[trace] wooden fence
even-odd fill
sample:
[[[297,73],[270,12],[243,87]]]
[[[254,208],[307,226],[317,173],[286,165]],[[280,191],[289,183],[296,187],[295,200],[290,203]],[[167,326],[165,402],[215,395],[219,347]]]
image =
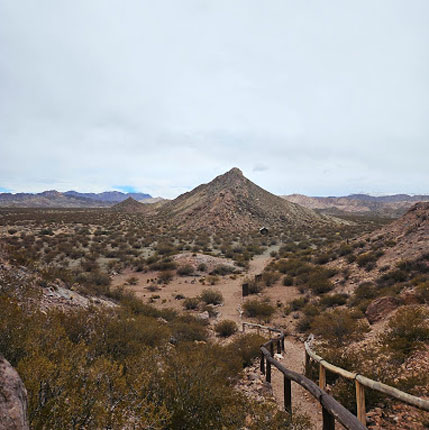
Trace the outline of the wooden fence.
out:
[[[255,329],[259,332],[263,330],[267,331],[271,334],[275,333],[277,335],[261,346],[261,353],[260,370],[265,376],[267,382],[271,383],[271,366],[276,367],[283,375],[284,401],[284,410],[292,414],[292,400],[291,381],[296,382],[309,392],[322,406],[323,430],[335,430],[335,421],[339,422],[348,430],[362,430],[366,429],[365,425],[360,422],[355,415],[354,415],[307,377],[286,368],[274,358],[275,351],[278,353],[284,352],[284,340],[285,336],[282,330],[244,322],[243,325],[243,332],[247,327]]]
[[[305,372],[308,376],[310,361],[313,360],[319,364],[319,387],[324,391],[326,387],[326,370],[332,373],[338,375],[347,379],[355,381],[357,413],[357,416],[360,422],[366,424],[365,390],[365,387],[372,389],[390,396],[405,403],[429,412],[429,401],[409,394],[387,385],[373,380],[357,373],[350,372],[346,370],[331,364],[315,353],[311,348],[311,344],[313,339],[313,334],[309,338],[305,343]]]

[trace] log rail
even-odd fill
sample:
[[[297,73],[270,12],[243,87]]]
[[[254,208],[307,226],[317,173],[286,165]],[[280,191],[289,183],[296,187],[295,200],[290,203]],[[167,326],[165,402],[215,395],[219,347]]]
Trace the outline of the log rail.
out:
[[[262,330],[267,330],[270,334],[275,333],[276,335],[260,347],[261,353],[260,370],[265,376],[267,382],[271,383],[271,366],[275,367],[283,374],[284,388],[284,410],[292,414],[292,402],[291,381],[296,382],[310,393],[322,406],[323,430],[335,430],[335,421],[340,422],[346,430],[362,430],[366,429],[365,425],[361,423],[355,415],[354,415],[307,377],[284,367],[280,362],[275,359],[274,351],[280,353],[285,350],[284,345],[284,340],[285,336],[282,330],[251,323],[243,322],[242,328],[244,333],[246,327],[257,329],[258,333]]]
[[[350,372],[334,365],[328,362],[314,352],[311,348],[311,344],[315,336],[311,335],[304,344],[305,350],[305,374],[309,375],[309,368],[311,359],[319,364],[319,386],[322,390],[326,390],[326,370],[347,379],[355,381],[356,394],[357,414],[359,421],[364,424],[366,423],[365,390],[365,387],[369,388],[392,397],[400,401],[426,411],[429,411],[429,401],[409,394],[387,385],[371,379],[357,373]]]

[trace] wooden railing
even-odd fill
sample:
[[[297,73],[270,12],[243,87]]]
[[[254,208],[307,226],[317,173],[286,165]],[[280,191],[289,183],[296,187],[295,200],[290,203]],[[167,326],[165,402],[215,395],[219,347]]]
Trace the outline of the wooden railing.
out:
[[[385,394],[403,402],[429,412],[429,400],[425,400],[418,397],[414,396],[382,383],[375,381],[357,373],[350,372],[346,370],[331,364],[315,353],[311,348],[311,344],[314,336],[310,335],[309,339],[304,343],[305,349],[305,371],[307,376],[309,372],[310,361],[313,360],[319,364],[319,387],[324,391],[326,387],[326,370],[330,372],[350,380],[355,380],[356,395],[357,415],[360,422],[366,424],[365,388],[366,387]]]
[[[292,414],[292,400],[291,381],[296,382],[305,389],[321,404],[322,408],[323,430],[335,430],[335,421],[339,422],[348,430],[363,430],[367,428],[349,411],[307,377],[286,368],[274,358],[274,351],[280,354],[284,350],[284,340],[285,336],[282,330],[244,322],[243,325],[243,332],[247,327],[257,329],[258,331],[265,330],[270,333],[275,333],[278,335],[261,346],[261,353],[260,370],[265,376],[267,382],[271,383],[271,366],[276,367],[283,375],[284,399],[284,410]]]

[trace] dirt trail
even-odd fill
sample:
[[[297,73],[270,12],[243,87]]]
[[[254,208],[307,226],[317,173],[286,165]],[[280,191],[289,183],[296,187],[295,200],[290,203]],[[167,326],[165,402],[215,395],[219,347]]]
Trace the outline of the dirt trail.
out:
[[[250,262],[248,271],[244,276],[240,276],[235,279],[228,277],[222,278],[215,288],[221,291],[224,298],[224,304],[220,309],[219,320],[232,319],[240,325],[245,319],[239,314],[243,301],[241,285],[245,276],[251,277],[262,272],[271,259],[270,254],[271,249],[267,249],[264,254],[255,256]],[[179,309],[183,309],[181,301],[174,300],[174,295],[179,292],[188,297],[199,295],[203,289],[208,287],[197,283],[192,283],[185,278],[176,277],[173,281],[157,292],[165,303],[155,303],[161,307],[173,307]],[[292,382],[292,405],[294,409],[309,416],[313,424],[314,430],[322,429],[321,423],[322,417],[320,404],[298,385]],[[303,373],[304,348],[302,343],[288,336],[285,340],[285,355],[281,361],[286,367],[299,373]],[[274,300],[280,296],[285,304],[299,296],[297,289],[293,287],[285,288],[281,285],[277,285],[266,290],[264,294]],[[151,295],[145,288],[154,274],[132,273],[138,280],[137,286],[127,286],[136,293],[139,297],[144,298]],[[273,368],[272,381],[273,391],[280,409],[284,404],[283,395],[283,376],[277,369]],[[124,273],[114,278],[114,284],[119,285],[124,283],[131,273]]]
[[[310,419],[314,430],[322,430],[322,412],[320,404],[303,388],[297,384],[292,382],[292,404],[293,410],[307,415]],[[298,373],[304,373],[304,344],[290,336],[285,339],[285,352],[283,355],[283,359],[279,360],[284,366]],[[274,367],[272,367],[272,384],[273,392],[279,408],[284,409],[283,375]],[[250,276],[261,273],[270,260],[268,253],[256,257],[250,262],[249,273]],[[287,302],[292,300],[298,296],[293,288],[285,289],[281,286],[282,290],[282,297]],[[239,300],[241,301],[241,289],[238,293]],[[285,296],[285,292],[289,293],[290,297]],[[236,319],[237,315],[231,319]],[[269,289],[274,293],[273,289]]]
[[[294,411],[307,415],[310,419],[314,430],[322,429],[322,413],[320,404],[303,388],[292,381],[292,406]],[[304,347],[301,342],[288,336],[285,340],[285,351],[283,355],[283,359],[279,360],[285,367],[298,373],[304,374]],[[284,404],[283,381],[283,374],[272,365],[272,388],[279,408],[283,408]]]
[[[295,411],[305,414],[310,418],[314,430],[322,429],[322,413],[320,404],[303,388],[297,384],[292,382],[292,406]],[[291,337],[285,338],[285,352],[283,355],[283,359],[279,360],[286,367],[298,373],[304,373],[304,347],[303,343]],[[284,405],[283,380],[283,375],[274,367],[272,367],[272,384],[273,392],[279,408],[283,409]],[[251,261],[248,274],[251,276],[262,272],[264,268],[268,263],[270,259],[269,254],[267,253],[256,257]],[[287,302],[293,300],[298,295],[293,288],[284,289],[284,287],[278,287],[282,289],[282,298]],[[241,289],[238,289],[234,302],[237,306],[242,300],[241,293]],[[237,320],[238,314],[231,315],[231,319]],[[270,292],[274,295],[275,293],[271,287]]]

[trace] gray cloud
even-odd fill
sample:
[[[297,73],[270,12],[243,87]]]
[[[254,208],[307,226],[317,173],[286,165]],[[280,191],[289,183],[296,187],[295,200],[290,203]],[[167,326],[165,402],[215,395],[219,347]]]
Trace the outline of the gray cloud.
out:
[[[236,165],[251,179],[275,193],[343,194],[365,190],[371,192],[428,192],[429,118],[429,29],[426,24],[429,8],[427,0],[388,0],[352,2],[313,0],[308,2],[239,0],[129,1],[100,0],[65,2],[0,1],[0,187],[17,191],[38,191],[49,188],[99,191],[122,185],[170,198]]]
[[[269,170],[269,166],[266,165],[262,163],[256,163],[253,167],[253,172],[263,172]]]

